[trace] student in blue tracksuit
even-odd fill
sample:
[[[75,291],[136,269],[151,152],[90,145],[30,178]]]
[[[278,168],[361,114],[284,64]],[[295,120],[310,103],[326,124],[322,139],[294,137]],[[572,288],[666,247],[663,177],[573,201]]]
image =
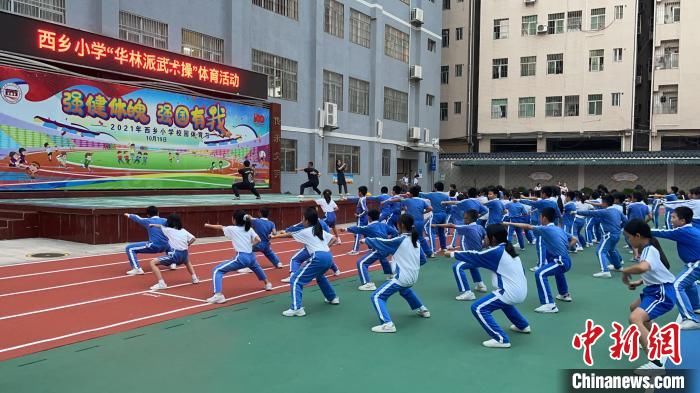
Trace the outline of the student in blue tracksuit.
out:
[[[506,204],[505,206],[507,210],[510,222],[517,223],[530,223],[530,215],[525,206],[516,199],[515,200]],[[524,231],[522,228],[517,228],[513,226],[509,226],[508,235],[508,241],[512,243],[513,234],[516,234],[518,243],[521,250],[525,250],[525,240],[523,234],[525,232],[525,236],[531,244],[534,240],[534,236],[531,231]]]
[[[622,281],[629,289],[634,290],[638,287],[645,285],[639,298],[630,305],[630,312],[629,321],[639,329],[639,337],[642,348],[649,349],[649,344],[648,340],[650,323],[654,320],[670,311],[674,308],[675,295],[673,286],[674,276],[669,270],[669,263],[657,240],[653,236],[649,225],[639,218],[630,221],[625,225],[624,234],[631,246],[640,250],[640,262],[622,270]],[[662,363],[657,359],[640,367],[640,369],[663,369]],[[631,275],[641,275],[641,280],[631,281]]]
[[[577,207],[576,202],[576,195],[574,191],[569,191],[564,194],[564,207],[562,215],[562,221],[565,233],[571,237],[577,238],[575,236],[575,224],[576,216],[575,216]],[[572,249],[576,252],[583,250],[583,243],[579,244],[577,240]]]
[[[260,281],[264,281],[264,290],[272,290],[272,284],[268,279],[260,265],[258,263],[254,251],[254,247],[260,243],[260,239],[256,233],[252,228],[252,218],[243,211],[238,210],[233,215],[233,225],[229,226],[205,224],[206,228],[222,231],[225,237],[231,241],[234,249],[237,253],[234,258],[223,262],[216,266],[212,272],[213,296],[206,300],[210,303],[224,303],[226,299],[223,294],[222,281],[223,277],[226,273],[246,268],[252,270]]]
[[[358,234],[366,238],[373,237],[386,239],[395,237],[399,234],[397,230],[389,225],[380,221],[380,212],[374,208],[368,211],[369,223],[367,226],[359,226],[349,227],[343,230],[357,235]],[[392,275],[391,267],[386,258],[381,256],[376,250],[371,249],[357,260],[357,270],[362,284],[357,288],[362,291],[373,291],[377,289],[375,283],[370,281],[369,273],[368,269],[374,262],[379,261],[385,274],[389,277]]]
[[[472,313],[491,339],[483,342],[482,345],[492,348],[509,348],[511,344],[508,336],[493,318],[492,313],[497,310],[502,310],[508,319],[513,323],[510,327],[512,331],[529,334],[531,330],[528,322],[514,306],[525,301],[527,294],[527,282],[522,264],[512,244],[507,242],[507,228],[503,225],[492,225],[486,228],[487,236],[487,243],[492,247],[484,251],[463,251],[449,254],[458,260],[466,262],[469,268],[484,268],[490,270],[494,273],[492,283],[494,291],[472,304],[471,309]]]
[[[290,282],[293,275],[302,265],[310,260],[311,256],[306,247],[303,247],[293,255],[290,261],[290,275],[287,277],[280,280],[282,282]],[[287,228],[279,234],[291,234],[302,230],[305,228],[303,221]],[[322,229],[330,234],[331,232],[330,227],[326,224],[324,220],[319,220]],[[336,264],[332,262],[331,268],[335,276],[339,276],[341,272]],[[336,238],[334,244],[338,244],[338,240]]]
[[[644,202],[644,198],[641,192],[633,192],[631,196],[631,202],[627,206],[626,210],[628,221],[637,219],[642,221],[647,222],[651,219],[651,214],[648,206]],[[634,255],[634,260],[637,261],[639,257],[639,250],[632,247],[630,247],[631,251]]]
[[[672,209],[683,206],[690,208],[693,212],[692,225],[699,229],[700,229],[700,187],[696,187],[689,191],[690,200],[666,201],[664,205]]]
[[[252,218],[252,227],[260,240],[258,243],[253,246],[253,253],[258,252],[262,253],[277,269],[284,267],[279,258],[271,248],[270,240],[270,236],[276,233],[276,227],[275,223],[269,220],[269,209],[265,208],[261,208],[260,213],[261,218]]]
[[[574,233],[578,236],[579,244],[589,247],[592,245],[592,230],[589,228],[590,224],[590,217],[588,218],[577,213],[580,211],[586,211],[596,209],[589,203],[588,203],[585,195],[578,193],[576,196],[576,211],[574,223]]]
[[[591,231],[590,236],[592,244],[598,244],[602,239],[602,233],[599,219],[595,217],[586,217],[587,224]],[[600,192],[594,191],[591,196],[591,199],[588,201],[590,205],[594,207],[594,209],[598,209],[602,201]]]
[[[355,211],[355,216],[357,220],[356,226],[365,226],[368,224],[366,196],[368,189],[366,186],[360,186],[358,189],[358,199]],[[355,235],[354,245],[352,251],[347,254],[349,255],[358,255],[360,247],[360,235]]]
[[[509,225],[532,230],[542,241],[547,254],[545,264],[535,271],[535,279],[541,306],[535,309],[536,312],[545,313],[555,313],[559,311],[552,296],[548,280],[548,276],[554,276],[558,291],[557,300],[568,302],[572,301],[568,288],[568,284],[564,274],[571,269],[572,262],[568,254],[568,249],[576,244],[577,240],[572,236],[553,223],[556,215],[553,208],[547,207],[540,211],[541,226],[533,226],[526,224],[509,223]]]
[[[153,254],[160,253],[164,253],[169,252],[168,239],[160,228],[156,227],[151,227],[150,224],[154,224],[165,225],[167,220],[158,216],[158,209],[154,206],[149,206],[146,210],[146,214],[148,218],[142,218],[137,215],[125,213],[126,217],[135,222],[146,229],[148,234],[148,242],[143,242],[133,243],[126,246],[126,252],[132,269],[126,272],[127,275],[143,275],[144,273],[140,265],[136,254],[141,253]]]
[[[322,211],[324,216],[322,220],[325,222],[328,227],[332,230],[332,234],[336,237],[336,244],[341,244],[340,238],[337,232],[336,227],[336,213],[339,209],[336,203],[332,199],[332,191],[329,189],[325,189],[322,194],[323,198],[315,200],[315,203],[320,207]]]
[[[560,210],[556,201],[551,199],[554,194],[553,188],[549,186],[545,186],[540,191],[541,199],[537,200],[521,199],[520,202],[526,205],[531,206],[541,212],[543,208],[549,207],[554,209],[556,213],[555,222],[554,220],[555,225],[558,225],[561,218]],[[546,263],[545,258],[547,254],[539,238],[537,238],[537,248],[538,262],[536,266],[530,269],[531,271],[535,271]]]
[[[681,329],[700,329],[700,319],[696,314],[700,313],[700,301],[696,281],[700,280],[700,230],[691,224],[693,213],[690,208],[682,206],[674,209],[670,220],[675,229],[667,230],[652,230],[651,234],[655,237],[668,239],[676,242],[678,254],[685,267],[674,281],[673,286],[679,311],[682,319]]]
[[[463,217],[464,225],[446,224],[441,224],[447,227],[453,227],[460,236],[462,242],[461,247],[462,250],[480,251],[483,247],[484,242],[486,235],[486,231],[482,226],[477,224],[478,214],[476,210],[468,210]],[[462,261],[457,261],[452,266],[452,270],[456,281],[459,294],[454,299],[464,301],[476,300],[476,296],[471,290],[464,271],[467,270],[467,263]],[[487,292],[487,287],[483,282],[478,268],[469,268],[473,280],[475,285],[475,291],[483,292]]]
[[[444,185],[441,181],[434,184],[434,192],[426,193],[421,192],[418,196],[429,200],[432,208],[432,222],[428,224],[427,231],[430,247],[435,252],[437,252],[435,245],[433,229],[432,224],[445,224],[447,221],[447,205],[442,203],[450,200],[449,195],[444,192]],[[437,233],[440,246],[442,250],[446,250],[447,247],[445,229],[444,227],[437,227]]]
[[[198,284],[199,280],[188,257],[188,252],[189,246],[195,242],[196,238],[190,233],[182,227],[182,223],[180,217],[176,214],[171,214],[164,225],[155,223],[149,224],[149,228],[160,228],[168,240],[169,248],[168,255],[152,259],[150,262],[151,269],[157,280],[156,284],[149,288],[154,291],[166,289],[167,286],[157,265],[171,266],[171,271],[173,265],[185,264],[187,269],[191,276],[191,280],[192,284]]]
[[[330,269],[333,264],[333,258],[329,246],[336,240],[332,235],[323,229],[316,209],[310,208],[305,210],[303,222],[304,229],[298,231],[275,235],[274,238],[290,237],[304,245],[311,259],[305,263],[299,270],[294,272],[290,282],[292,303],[289,309],[282,312],[283,316],[290,317],[305,316],[306,314],[302,303],[303,287],[308,284],[311,280],[315,279],[324,297],[325,302],[332,305],[339,305],[340,301],[329,281],[325,276],[325,272]]]
[[[622,227],[627,221],[626,216],[619,210],[613,206],[614,199],[611,195],[607,195],[602,198],[602,209],[583,211],[578,212],[579,215],[599,218],[601,229],[603,233],[602,239],[597,248],[597,254],[601,268],[599,272],[592,275],[597,278],[612,278],[610,270],[621,271],[623,262],[621,256],[617,250],[617,244],[620,239]]]
[[[424,214],[433,210],[429,203],[419,197],[420,193],[420,186],[414,186],[410,188],[408,196],[404,199],[394,198],[383,203],[395,200],[400,200],[402,210],[413,218],[415,227],[418,233],[419,239],[421,245],[420,249],[425,258],[429,258],[432,257],[433,252],[425,238],[424,239],[422,228],[424,228]]]
[[[474,188],[470,188],[467,192],[467,199],[462,195],[458,196],[458,201],[448,201],[443,203],[447,205],[451,205],[451,211],[453,216],[454,224],[459,225],[463,224],[462,218],[467,210],[476,210],[480,216],[488,213],[488,209],[478,200],[478,191]],[[457,236],[454,236],[449,249],[454,249],[457,244]]]
[[[374,196],[369,196],[365,199],[370,202],[375,202],[379,204],[381,209],[380,214],[379,220],[386,223],[390,220],[393,212],[394,206],[392,203],[386,204],[381,203],[392,198],[389,194],[389,190],[387,186],[382,186],[380,190],[381,194]]]
[[[403,214],[399,220],[399,230],[401,234],[395,238],[389,240],[380,238],[367,238],[362,241],[385,258],[393,254],[392,264],[393,278],[381,285],[371,296],[371,301],[380,321],[380,325],[372,327],[372,331],[378,333],[396,333],[396,328],[387,310],[386,302],[390,296],[398,292],[408,303],[412,310],[416,311],[418,315],[424,318],[430,318],[430,311],[425,307],[412,288],[417,281],[422,263],[418,229],[423,228],[415,225],[411,214]]]
[[[669,188],[669,193],[665,195],[657,194],[650,195],[650,197],[656,198],[655,203],[655,209],[654,214],[656,218],[656,228],[658,228],[659,217],[659,210],[662,204],[665,206],[664,221],[666,229],[671,229],[672,225],[670,221],[670,216],[673,209],[673,204],[666,206],[666,202],[674,202],[679,200],[678,195],[679,187],[673,186]]]
[[[402,189],[399,185],[392,187],[392,199],[381,203],[381,207],[388,206],[391,210],[391,214],[386,223],[398,229],[398,221],[401,215],[401,205],[400,200],[394,199],[402,193]]]
[[[485,225],[502,224],[503,220],[505,207],[503,203],[499,198],[499,191],[494,188],[488,189],[487,196],[488,201],[484,204],[488,211],[488,219]]]

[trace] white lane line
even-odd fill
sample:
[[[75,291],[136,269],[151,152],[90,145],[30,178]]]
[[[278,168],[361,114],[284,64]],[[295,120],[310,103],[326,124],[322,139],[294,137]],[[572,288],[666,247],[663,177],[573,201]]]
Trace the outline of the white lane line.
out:
[[[154,297],[164,296],[177,298],[182,299],[189,300],[197,302],[202,302],[206,303],[206,300],[190,297],[163,292],[150,291],[147,295],[151,294],[156,296]]]

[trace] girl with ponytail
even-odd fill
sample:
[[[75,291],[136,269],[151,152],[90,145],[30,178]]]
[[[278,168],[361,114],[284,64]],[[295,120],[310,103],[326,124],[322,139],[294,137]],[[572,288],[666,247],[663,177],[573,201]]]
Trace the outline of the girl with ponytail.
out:
[[[222,292],[222,280],[224,275],[229,272],[248,268],[256,275],[259,280],[264,282],[264,289],[269,291],[272,290],[272,284],[268,279],[263,270],[257,261],[253,249],[260,241],[259,237],[251,228],[251,224],[252,218],[243,211],[238,210],[233,215],[233,225],[229,226],[215,225],[206,223],[204,228],[208,228],[223,232],[224,236],[230,240],[234,249],[237,253],[233,259],[225,261],[216,266],[213,271],[213,289],[214,295],[206,300],[210,303],[224,303],[226,299]]]
[[[336,213],[339,209],[336,203],[332,199],[332,191],[329,189],[325,189],[322,194],[323,198],[315,200],[316,204],[320,207],[324,214],[323,220],[328,226],[332,231],[333,234],[336,238],[336,243],[340,245],[340,238],[336,229]]]

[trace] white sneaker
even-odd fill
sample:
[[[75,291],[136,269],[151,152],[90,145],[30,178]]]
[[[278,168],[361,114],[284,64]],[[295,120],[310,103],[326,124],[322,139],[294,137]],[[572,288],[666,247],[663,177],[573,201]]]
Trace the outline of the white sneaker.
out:
[[[175,263],[171,263],[173,264],[169,264],[171,265],[169,266],[170,270],[175,270],[177,269],[177,265]]]
[[[601,272],[595,273],[594,272],[593,277],[598,278],[612,278],[612,276],[610,272],[609,271],[607,272]]]
[[[423,307],[423,308],[417,310],[417,315],[424,318],[430,318],[431,316],[430,312],[427,308]]]
[[[249,273],[253,273],[253,271],[249,268],[245,267],[247,268],[242,268],[237,270],[238,273],[245,273],[245,274]]]
[[[648,362],[637,368],[634,373],[638,375],[661,375],[665,374],[665,366],[659,366],[652,362]]]
[[[609,263],[608,268],[611,271],[621,272],[623,269],[622,267],[618,268],[615,268],[614,265],[610,264]]]
[[[339,236],[336,238],[336,243],[337,245],[342,244],[342,242]]]
[[[351,256],[355,256],[360,254],[360,252],[358,251],[349,251],[347,255]]]
[[[572,302],[572,296],[571,298],[570,294],[562,295],[558,294],[554,297],[558,300],[566,302]]]
[[[535,312],[542,313],[558,313],[559,311],[556,305],[552,303],[550,304],[546,304],[542,305],[534,310]]]
[[[455,297],[456,300],[463,301],[468,301],[475,300],[476,298],[475,294],[471,291],[466,291]]]
[[[336,270],[334,273],[334,276],[339,276],[343,273],[339,270]]]
[[[478,292],[486,293],[488,290],[486,286],[483,282],[479,282],[475,284],[474,290]]]
[[[380,333],[394,333],[396,332],[396,328],[394,324],[392,323],[386,323],[384,324],[375,326],[371,328],[372,333],[373,332]]]
[[[134,269],[127,271],[126,274],[130,276],[137,275],[141,275],[145,274],[142,268],[134,268]]]
[[[280,262],[277,266],[276,264],[275,267],[276,269],[280,269],[284,267],[285,266],[284,264]]]
[[[285,283],[289,283],[291,279],[291,276],[287,276],[289,277],[282,278],[280,281]]]
[[[584,250],[584,248],[580,246],[578,246],[575,248],[575,252],[579,252]]]
[[[200,281],[198,277],[192,277],[191,281],[193,285],[194,284],[198,284]]]
[[[264,286],[264,290],[269,291],[271,291],[273,288],[272,283],[266,283]]]
[[[335,305],[339,305],[340,303],[340,301],[338,297],[335,297],[335,298],[329,301],[326,299],[324,299],[324,302],[328,304]]]
[[[226,302],[226,299],[223,294],[219,293],[215,294],[211,297],[205,300],[209,303],[214,304],[220,304]]]
[[[537,271],[538,267],[536,266],[535,266],[528,269],[532,272],[533,272]]]
[[[376,286],[375,283],[371,282],[366,283],[358,287],[358,290],[363,291],[374,291],[376,290]]]
[[[493,348],[510,348],[512,344],[508,343],[501,343],[493,339],[492,339],[482,342],[482,345],[486,347]]]
[[[304,195],[299,195],[296,197],[300,198],[304,198]]]
[[[232,199],[236,200],[240,200],[240,196],[236,196]]]
[[[531,327],[529,326],[524,327],[526,328],[521,329],[517,328],[513,323],[511,326],[510,324],[510,330],[520,333],[527,334],[531,333]]]
[[[304,308],[300,308],[296,310],[290,309],[289,309],[282,312],[282,315],[286,317],[301,317],[306,315]]]
[[[700,323],[690,319],[685,319],[687,320],[684,320],[679,324],[681,329],[684,330],[693,330],[700,329]]]
[[[448,247],[447,245],[446,250],[449,251],[455,250],[455,247],[449,246]]]
[[[165,289],[167,288],[167,284],[159,282],[149,288],[153,291],[155,291]]]

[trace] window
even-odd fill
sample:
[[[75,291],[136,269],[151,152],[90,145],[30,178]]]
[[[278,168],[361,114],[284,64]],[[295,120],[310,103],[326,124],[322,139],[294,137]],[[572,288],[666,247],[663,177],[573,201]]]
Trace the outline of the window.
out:
[[[579,116],[579,98],[578,94],[573,96],[565,96],[565,116],[570,117],[574,117]]]
[[[436,43],[434,40],[430,39],[428,39],[428,43],[427,45],[428,51],[435,52],[436,52]]]
[[[491,108],[491,119],[503,119],[507,118],[507,99],[492,99]]]
[[[182,54],[200,58],[205,60],[217,62],[224,62],[224,41],[223,39],[184,29],[182,29]]]
[[[268,96],[272,98],[279,98],[293,101],[297,101],[297,62],[293,60],[288,59],[254,49],[252,49],[252,70],[268,75]]]
[[[443,4],[442,9],[445,10],[449,10],[450,8],[450,0],[443,0]]]
[[[550,97],[546,97],[545,116],[548,117],[562,117],[562,96],[552,96]]]
[[[605,28],[605,8],[591,9],[591,30],[601,30]]]
[[[441,84],[448,84],[449,82],[449,66],[441,66]]]
[[[298,21],[298,0],[252,0],[252,3],[255,5],[276,13],[290,18]]]
[[[323,70],[323,101],[334,103],[338,106],[338,110],[343,110],[343,75],[326,70]]]
[[[617,107],[621,106],[621,97],[622,93],[618,92],[614,93],[612,93],[611,98],[611,105],[615,107],[616,105]]]
[[[551,54],[547,56],[547,74],[563,74],[563,54]]]
[[[598,50],[592,50],[588,52],[590,53],[589,60],[589,72],[598,72],[603,71],[604,67],[604,49]]]
[[[168,24],[151,19],[146,18],[120,10],[119,19],[119,38],[125,40],[160,49],[168,49]]]
[[[614,48],[613,50],[613,54],[614,62],[620,62],[622,61],[623,53],[623,49],[621,48]]]
[[[324,31],[332,35],[340,38],[344,38],[344,4],[334,0],[325,0],[324,19]]]
[[[456,64],[455,67],[455,77],[462,77],[463,69],[463,64]]]
[[[281,171],[286,172],[296,172],[297,164],[297,141],[292,139],[280,139],[280,167]]]
[[[449,38],[450,34],[449,33],[449,29],[442,29],[442,47],[445,48],[449,47]]]
[[[520,64],[521,62],[521,76],[532,76],[536,75],[536,56],[530,56],[526,57],[521,57]]]
[[[44,20],[57,23],[65,23],[65,0],[0,0],[0,10],[16,14]]]
[[[580,31],[582,24],[582,11],[571,11],[567,13],[567,31]]]
[[[565,13],[557,13],[553,14],[548,14],[548,34],[560,34],[564,33],[564,23]]]
[[[384,90],[384,118],[390,120],[407,123],[408,119],[408,94],[400,91],[385,87]]]
[[[448,103],[444,102],[441,102],[440,105],[440,121],[447,121],[448,119]]]
[[[624,6],[622,5],[616,5],[614,8],[614,17],[616,20],[619,19],[623,19],[624,13]]]
[[[664,22],[665,24],[676,23],[680,22],[680,14],[681,10],[680,6],[680,2],[667,2],[665,5]]]
[[[668,45],[663,48],[663,55],[661,55],[661,51],[657,50],[658,55],[656,61],[656,67],[659,69],[673,69],[678,68],[679,64],[679,47],[678,41],[671,41],[671,44],[667,41],[662,41],[662,45]]]
[[[346,165],[345,173],[360,174],[360,146],[355,146],[342,144],[332,144],[328,143],[328,173],[335,173],[335,164],[336,160],[342,160]]]
[[[537,15],[532,15],[530,16],[523,16],[522,19],[521,35],[523,36],[532,35],[536,35],[537,31]]]
[[[492,75],[493,79],[498,79],[507,78],[508,72],[508,58],[502,58],[500,59],[493,59],[493,66]]]
[[[353,9],[351,9],[350,20],[350,41],[354,43],[368,48],[370,47],[371,27],[371,20],[369,16]]]
[[[588,95],[588,115],[602,115],[602,94],[596,94],[592,95]]]
[[[519,100],[519,105],[518,118],[530,118],[535,117],[535,101],[536,101],[535,97],[520,97]]]
[[[655,104],[654,113],[661,114],[678,114],[678,89],[677,85],[663,85],[659,87],[660,92],[655,95]]]
[[[434,104],[434,102],[435,96],[430,94],[426,94],[426,106],[433,106]]]
[[[408,63],[409,49],[409,38],[407,34],[386,24],[385,29],[385,54],[390,57],[403,62]]]
[[[494,30],[493,37],[495,40],[508,38],[509,30],[509,19],[498,19],[494,20]]]
[[[391,150],[389,149],[382,149],[382,176],[390,176],[391,174]]]
[[[369,114],[369,83],[370,82],[350,77],[349,80],[349,112],[358,114],[367,115]]]
[[[463,104],[459,101],[455,102],[454,103],[454,113],[457,114],[461,114],[461,104]]]
[[[456,36],[456,40],[462,40],[463,38],[463,28],[461,27],[459,27],[454,30],[456,30],[455,32]]]

